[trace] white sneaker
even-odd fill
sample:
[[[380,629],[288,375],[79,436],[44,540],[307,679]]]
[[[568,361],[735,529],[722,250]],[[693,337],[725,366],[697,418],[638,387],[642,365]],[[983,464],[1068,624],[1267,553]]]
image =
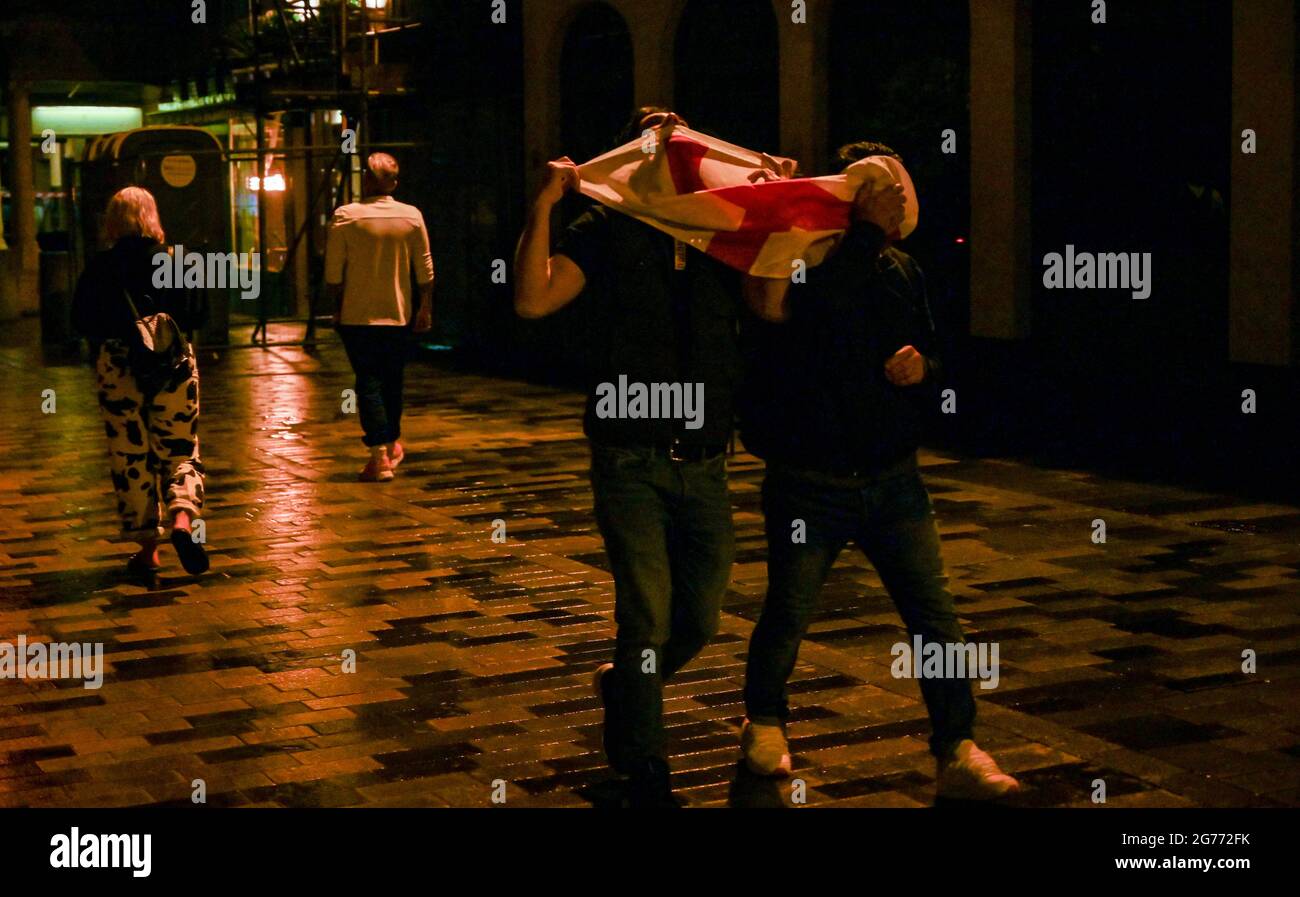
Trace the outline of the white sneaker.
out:
[[[939,761],[937,773],[937,793],[938,797],[967,800],[990,800],[999,798],[1021,787],[1016,779],[1002,772],[992,757],[969,739],[960,742],[953,755],[948,761]]]
[[[743,723],[741,748],[748,768],[757,775],[783,777],[788,776],[791,772],[792,764],[787,741],[783,728],[779,725],[753,723],[747,719]]]

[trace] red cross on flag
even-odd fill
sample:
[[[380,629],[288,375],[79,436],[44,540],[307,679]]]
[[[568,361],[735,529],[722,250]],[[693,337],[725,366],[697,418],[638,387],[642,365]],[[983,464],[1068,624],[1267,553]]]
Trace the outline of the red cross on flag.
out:
[[[629,215],[735,268],[759,277],[788,278],[801,259],[808,268],[820,264],[849,225],[853,198],[867,180],[881,186],[897,182],[904,187],[904,220],[896,237],[901,239],[915,230],[919,209],[911,179],[902,164],[892,157],[872,156],[854,163],[839,175],[813,178],[780,179],[772,177],[786,160],[739,147],[678,125],[654,130],[579,167],[582,193],[616,210]]]

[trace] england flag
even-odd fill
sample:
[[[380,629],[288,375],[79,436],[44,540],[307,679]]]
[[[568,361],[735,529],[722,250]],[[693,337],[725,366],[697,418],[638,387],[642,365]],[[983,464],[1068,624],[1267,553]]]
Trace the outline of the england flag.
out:
[[[902,164],[892,157],[872,156],[851,164],[842,174],[826,177],[781,179],[774,174],[790,161],[745,149],[678,125],[658,129],[579,166],[581,193],[664,232],[738,270],[764,278],[788,278],[801,262],[809,268],[820,264],[849,225],[853,201],[860,187],[869,181],[879,186],[900,183],[904,190],[904,220],[894,238],[903,239],[915,229],[919,210],[911,179]]]

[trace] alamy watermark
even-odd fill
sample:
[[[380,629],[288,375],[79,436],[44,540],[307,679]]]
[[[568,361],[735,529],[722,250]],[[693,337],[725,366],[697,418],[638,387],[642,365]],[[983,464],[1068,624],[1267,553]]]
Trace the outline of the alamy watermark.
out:
[[[988,690],[996,688],[999,682],[999,646],[997,642],[965,642],[961,643],[923,642],[921,635],[914,635],[911,643],[899,642],[893,645],[891,652],[895,659],[891,665],[891,673],[896,678],[937,679],[980,679],[980,689]]]
[[[704,409],[704,386],[703,382],[689,383],[655,383],[629,382],[627,375],[619,375],[617,384],[606,382],[600,383],[595,390],[596,399],[595,414],[599,419],[662,419],[683,420],[685,429],[696,430],[702,428]]]
[[[57,834],[51,837],[50,867],[55,868],[117,868],[130,869],[134,878],[148,877],[151,873],[151,834],[105,834],[81,833],[79,828],[74,826],[68,834]]]
[[[103,683],[103,643],[28,642],[26,636],[20,634],[16,643],[0,641],[0,679],[83,679],[85,690],[99,689]]]
[[[158,252],[153,257],[154,270],[151,284],[157,289],[212,289],[239,288],[242,299],[256,299],[260,294],[260,253],[186,252],[182,244],[177,244],[172,252]]]
[[[1076,252],[1073,244],[1067,244],[1064,253],[1051,252],[1044,256],[1043,286],[1049,289],[1130,289],[1133,299],[1147,299],[1151,293],[1152,253]]]

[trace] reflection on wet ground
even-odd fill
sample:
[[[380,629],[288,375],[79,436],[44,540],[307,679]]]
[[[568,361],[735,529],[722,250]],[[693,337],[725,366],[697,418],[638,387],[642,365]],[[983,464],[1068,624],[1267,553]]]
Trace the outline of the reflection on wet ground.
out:
[[[589,806],[619,799],[599,752],[599,707],[589,691],[590,669],[612,653],[612,596],[605,558],[591,518],[579,397],[562,391],[413,365],[408,372],[407,459],[390,485],[356,483],[363,458],[356,419],[340,409],[350,378],[338,344],[327,340],[315,356],[291,346],[203,355],[203,443],[209,474],[207,521],[213,571],[199,579],[184,575],[167,547],[157,581],[144,584],[125,575],[129,547],[116,544],[102,430],[86,367],[54,364],[11,340],[0,359],[0,639],[102,642],[108,667],[102,690],[67,681],[0,680],[0,805],[189,804],[193,779],[204,779],[211,806],[487,805],[499,780],[510,804]],[[1088,806],[1099,778],[1111,805],[1296,805],[1300,800],[1300,515],[1296,508],[993,461],[924,455],[959,609],[970,638],[1000,643],[1001,685],[980,696],[979,741],[1027,785],[1014,804]],[[904,636],[891,603],[862,557],[846,553],[834,570],[793,680],[792,748],[807,805],[933,806],[934,772],[916,683],[890,677],[890,646]],[[790,806],[793,784],[754,779],[736,763],[744,652],[766,585],[756,460],[741,452],[731,465],[740,550],[719,636],[668,689],[666,705],[677,785],[691,805]],[[39,413],[43,389],[56,390],[56,414]],[[1091,542],[1093,519],[1107,520],[1107,544]],[[1256,652],[1258,673],[1242,673],[1244,650]],[[491,541],[495,520],[506,521],[507,542]]]

